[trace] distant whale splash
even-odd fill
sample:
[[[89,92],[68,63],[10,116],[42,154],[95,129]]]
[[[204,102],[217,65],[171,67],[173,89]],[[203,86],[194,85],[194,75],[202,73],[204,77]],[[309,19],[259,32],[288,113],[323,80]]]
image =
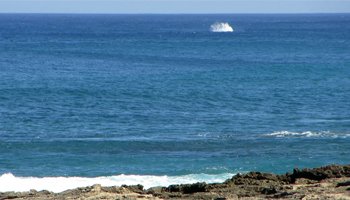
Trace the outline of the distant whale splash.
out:
[[[232,27],[227,23],[221,22],[217,22],[215,23],[210,26],[210,30],[213,32],[232,32],[234,31]]]

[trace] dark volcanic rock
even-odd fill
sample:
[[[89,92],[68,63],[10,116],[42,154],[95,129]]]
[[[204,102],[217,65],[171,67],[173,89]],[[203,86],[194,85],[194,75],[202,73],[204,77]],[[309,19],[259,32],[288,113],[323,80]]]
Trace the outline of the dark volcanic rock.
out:
[[[186,194],[190,194],[200,192],[206,192],[207,190],[207,184],[205,183],[196,183],[194,184],[188,184],[174,185],[170,185],[168,188],[164,189],[168,192],[178,192]]]
[[[346,182],[342,182],[338,183],[336,187],[350,186],[350,181],[344,181]]]
[[[277,182],[275,183],[286,182],[287,178],[284,176],[267,173],[255,172],[249,172],[251,173],[243,174],[239,174],[235,176],[231,179],[227,180],[225,183],[229,184],[242,185],[262,185],[260,184],[264,182],[266,183]]]
[[[189,194],[199,192],[206,192],[206,188],[207,184],[205,183],[194,183],[196,184],[185,185],[182,190],[184,192],[182,193]]]
[[[262,194],[270,195],[271,194],[276,194],[277,193],[277,189],[274,187],[269,187],[267,188],[263,188],[261,191]]]
[[[296,179],[301,178],[320,181],[321,180],[329,178],[331,178],[350,177],[350,166],[348,165],[343,166],[339,165],[329,165],[331,166],[319,167],[321,168],[307,169],[308,168],[300,170],[298,169],[294,169],[292,174],[288,174],[285,176],[289,176],[291,180],[290,183],[295,183]]]
[[[300,179],[300,178],[318,181],[325,179],[332,178],[350,177],[350,165],[331,165],[323,167],[310,169],[294,169],[292,174],[288,173],[284,175],[279,175],[268,173],[254,172],[250,172],[246,174],[238,174],[224,182],[225,184],[246,185],[259,185],[267,183],[273,183],[282,184],[291,183],[295,183],[296,179]]]

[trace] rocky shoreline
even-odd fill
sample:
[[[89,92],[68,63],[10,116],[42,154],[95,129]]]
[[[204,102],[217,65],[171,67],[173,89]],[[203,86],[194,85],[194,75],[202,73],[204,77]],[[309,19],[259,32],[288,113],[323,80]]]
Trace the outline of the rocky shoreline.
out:
[[[213,199],[217,200],[234,199],[350,199],[350,165],[330,165],[324,167],[309,169],[294,169],[292,173],[287,173],[283,175],[279,175],[268,173],[254,172],[236,175],[222,183],[209,184],[203,183],[176,185],[172,185],[168,187],[156,187],[145,190],[142,185],[114,187],[104,187],[97,185],[69,190],[59,193],[54,193],[47,191],[38,191],[32,190],[28,192],[10,192],[0,193],[0,200],[11,199],[23,199],[27,200],[32,199],[45,200],[56,199],[54,200],[73,199],[123,199],[127,200],[136,199],[198,199],[209,200]]]

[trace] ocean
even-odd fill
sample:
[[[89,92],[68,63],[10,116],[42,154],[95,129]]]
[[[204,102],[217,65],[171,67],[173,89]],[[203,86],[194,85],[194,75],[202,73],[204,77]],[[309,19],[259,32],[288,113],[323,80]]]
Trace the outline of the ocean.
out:
[[[117,15],[39,14],[0,14],[0,191],[23,191],[31,189],[46,189],[58,192],[66,189],[98,183],[103,185],[142,184],[146,187],[203,181],[210,182],[221,182],[235,174],[253,171],[284,173],[295,167],[313,167],[330,164],[349,164],[350,158],[350,14],[288,14],[260,15],[256,14],[208,15]],[[232,26],[234,32],[213,32],[210,26],[218,22],[227,23]]]

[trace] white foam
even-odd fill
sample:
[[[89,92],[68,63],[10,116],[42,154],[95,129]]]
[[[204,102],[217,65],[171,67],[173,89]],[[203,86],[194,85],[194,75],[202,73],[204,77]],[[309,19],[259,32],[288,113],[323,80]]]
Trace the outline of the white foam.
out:
[[[267,134],[266,134],[263,136],[280,137],[319,137],[328,138],[326,137],[335,138],[343,138],[350,137],[350,134],[342,133],[335,133],[327,131],[314,132],[312,131],[297,132],[283,131],[279,131]]]
[[[210,30],[213,32],[232,32],[234,31],[232,27],[227,23],[223,22],[217,22],[215,23],[210,26]]]
[[[231,177],[235,174],[230,173],[218,174],[219,175],[199,174],[194,174],[179,176],[163,176],[141,175],[122,175],[88,178],[90,177],[45,177],[41,178],[37,177],[17,177],[10,173],[7,173],[0,176],[0,192],[14,191],[17,192],[29,191],[30,189],[34,189],[38,191],[42,190],[46,190],[54,192],[61,192],[69,189],[73,189],[79,187],[83,187],[90,186],[96,184],[100,184],[103,186],[120,186],[124,184],[128,185],[132,185],[141,184],[147,189],[151,187],[160,186],[168,186],[174,184],[187,184],[199,182],[216,183],[222,182]]]

